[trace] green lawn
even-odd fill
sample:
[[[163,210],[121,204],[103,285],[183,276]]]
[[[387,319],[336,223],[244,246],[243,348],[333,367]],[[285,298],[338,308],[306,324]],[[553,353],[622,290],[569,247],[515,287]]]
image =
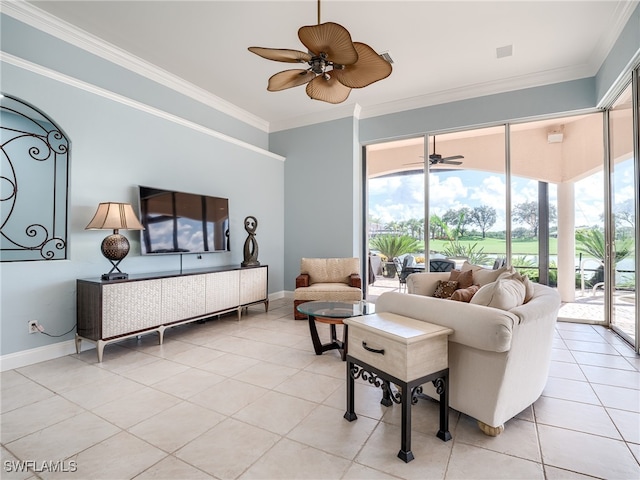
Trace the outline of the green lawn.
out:
[[[506,248],[506,241],[494,238],[468,237],[463,237],[458,240],[462,244],[467,244],[472,245],[477,242],[476,250],[482,248],[484,253],[489,255],[493,254],[504,255]],[[512,240],[512,253],[515,255],[537,255],[538,251],[538,239],[527,239],[525,240]],[[429,244],[432,251],[442,252],[450,242],[447,240],[430,240]],[[557,254],[557,238],[550,238],[550,254],[554,255]]]

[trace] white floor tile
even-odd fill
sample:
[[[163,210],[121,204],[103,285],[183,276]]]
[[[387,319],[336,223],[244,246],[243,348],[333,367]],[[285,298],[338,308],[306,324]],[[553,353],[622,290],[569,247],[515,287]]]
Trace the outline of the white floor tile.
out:
[[[346,365],[335,350],[315,356],[306,321],[293,321],[291,299],[274,300],[266,314],[262,305],[250,307],[239,322],[235,315],[167,329],[163,346],[157,344],[157,334],[128,339],[106,347],[103,363],[98,363],[94,349],[0,374],[2,479],[70,478],[141,479],[252,479],[428,479],[524,478],[554,480],[585,480],[589,478],[640,478],[640,358],[614,334],[600,326],[557,323],[551,372],[543,397],[505,424],[505,430],[498,438],[482,435],[474,420],[450,408],[449,429],[454,439],[445,443],[435,436],[439,422],[439,404],[422,399],[412,407],[412,450],[416,458],[407,464],[396,457],[400,446],[400,405],[381,406],[382,390],[356,380],[355,388],[356,421],[346,422]],[[77,463],[80,472],[57,474],[8,471],[5,465],[15,466],[32,459]]]
[[[534,404],[536,419],[539,424],[549,425],[607,437],[620,440],[621,436],[604,407],[548,397],[542,397]]]
[[[326,480],[341,478],[351,463],[344,459],[285,438],[276,445],[264,455],[243,474],[239,478],[243,480],[257,479],[270,480],[276,479],[283,480],[295,480],[310,479],[315,480],[328,479]]]
[[[280,436],[257,427],[232,419],[228,418],[175,453],[177,458],[202,470],[219,479],[228,479],[237,478],[251,465],[281,439]],[[291,462],[291,457],[286,461]],[[297,459],[295,463],[299,465]]]
[[[260,398],[237,412],[233,416],[234,418],[281,435],[285,435],[308,415],[318,404],[274,391],[270,391]]]
[[[603,437],[544,425],[538,426],[544,464],[551,466],[601,478],[620,479],[640,478],[640,467],[624,442]]]
[[[471,478],[492,479],[503,479],[507,480],[524,479],[530,480],[535,479],[544,480],[545,478],[541,463],[507,455],[503,455],[490,450],[463,443],[455,443],[446,473],[446,480],[453,480],[457,479],[464,480]]]
[[[161,413],[147,419],[130,428],[129,432],[166,452],[171,453],[199,436],[226,418],[224,415],[204,408],[189,402],[182,402],[168,409]]]

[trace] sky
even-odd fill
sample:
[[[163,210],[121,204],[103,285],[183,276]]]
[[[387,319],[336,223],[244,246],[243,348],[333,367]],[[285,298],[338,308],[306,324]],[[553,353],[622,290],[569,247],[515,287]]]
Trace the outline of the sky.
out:
[[[505,229],[505,193],[506,189],[504,177],[497,174],[466,170],[458,170],[430,175],[431,212],[441,216],[448,210],[485,205],[493,207],[496,211],[498,220],[491,230],[498,231]],[[369,179],[369,218],[378,219],[384,224],[406,220],[424,218],[424,178],[421,174]],[[576,212],[575,225],[580,226],[600,225],[604,206],[604,186],[603,173],[599,172],[575,183]],[[633,163],[630,159],[616,165],[614,180],[615,202],[620,203],[633,198]],[[538,189],[537,181],[516,177],[512,177],[512,205],[532,201],[537,201]],[[551,204],[557,204],[557,189],[555,185],[549,185],[549,195]]]

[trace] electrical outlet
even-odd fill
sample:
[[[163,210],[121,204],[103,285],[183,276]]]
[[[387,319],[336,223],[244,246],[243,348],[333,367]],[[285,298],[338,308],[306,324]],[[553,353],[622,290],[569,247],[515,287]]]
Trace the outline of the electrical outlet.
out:
[[[36,320],[32,320],[28,322],[28,332],[31,334],[38,333],[39,331],[39,326],[37,321]]]

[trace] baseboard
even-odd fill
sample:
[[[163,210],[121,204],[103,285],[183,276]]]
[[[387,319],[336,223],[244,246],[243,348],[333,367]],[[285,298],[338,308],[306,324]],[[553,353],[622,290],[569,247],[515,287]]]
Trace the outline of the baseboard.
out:
[[[0,357],[0,372],[6,371],[61,357],[67,355],[76,353],[74,339],[62,342],[4,355]],[[292,296],[293,292],[280,291],[269,295],[269,300],[274,300],[282,298],[287,298],[288,294]],[[81,350],[83,351],[96,348],[94,344],[90,342],[81,342]]]
[[[4,355],[0,357],[0,372],[22,367],[76,353],[75,344],[74,339],[62,342]],[[95,348],[95,345],[89,342],[81,342],[81,350],[83,351]]]

